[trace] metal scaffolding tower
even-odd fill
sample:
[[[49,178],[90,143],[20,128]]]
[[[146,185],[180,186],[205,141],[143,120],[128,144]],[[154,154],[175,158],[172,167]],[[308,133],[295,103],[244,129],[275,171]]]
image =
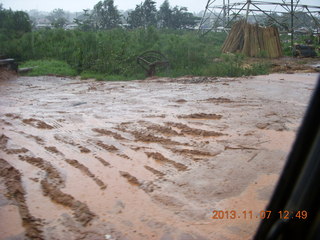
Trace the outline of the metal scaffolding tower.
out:
[[[291,33],[293,38],[293,34],[296,29],[294,24],[298,22],[302,22],[306,19],[301,18],[301,13],[307,14],[312,20],[312,24],[305,24],[305,27],[310,30],[320,32],[320,3],[314,6],[304,4],[304,0],[263,0],[265,1],[248,0],[241,2],[234,0],[208,0],[205,9],[202,19],[200,23],[199,30],[202,34],[212,31],[228,31],[231,27],[232,23],[238,20],[245,18],[249,22],[259,22],[263,16],[267,19],[270,24],[276,24],[283,29],[282,30]],[[290,21],[281,22],[276,16],[283,15],[290,16]]]

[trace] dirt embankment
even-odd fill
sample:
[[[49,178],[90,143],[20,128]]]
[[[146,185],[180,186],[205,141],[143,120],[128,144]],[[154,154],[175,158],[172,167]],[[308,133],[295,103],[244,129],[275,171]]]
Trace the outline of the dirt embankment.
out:
[[[315,84],[316,74],[274,74],[265,76],[238,78],[183,77],[175,79],[162,78],[143,81],[121,82],[100,82],[51,77],[21,77],[8,81],[0,82],[1,123],[0,146],[0,224],[0,239],[90,239],[147,240],[170,239],[175,240],[250,239],[259,223],[259,218],[245,219],[241,214],[244,208],[257,214],[264,209],[279,175]],[[237,219],[212,219],[214,210],[237,211]]]

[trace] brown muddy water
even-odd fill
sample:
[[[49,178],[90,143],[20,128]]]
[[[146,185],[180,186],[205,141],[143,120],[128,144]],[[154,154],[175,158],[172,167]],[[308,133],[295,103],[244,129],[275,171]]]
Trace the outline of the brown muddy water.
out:
[[[317,78],[317,74],[272,74],[272,75],[244,78],[208,78],[186,77],[174,79],[165,78],[125,82],[103,82],[53,77],[19,77],[15,79],[0,81],[0,121],[1,125],[0,142],[0,239],[65,239],[162,240],[251,239],[259,223],[259,214],[265,207],[277,181],[302,118]],[[213,211],[236,211],[236,219],[227,219],[226,215],[218,219],[213,219]]]

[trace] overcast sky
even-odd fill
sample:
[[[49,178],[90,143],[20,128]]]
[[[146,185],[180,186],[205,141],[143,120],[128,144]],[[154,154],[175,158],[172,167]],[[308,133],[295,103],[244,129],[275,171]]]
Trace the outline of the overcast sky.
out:
[[[100,0],[0,0],[0,3],[2,3],[4,8],[10,8],[13,10],[27,10],[36,9],[42,11],[52,11],[53,9],[60,8],[67,11],[75,12],[79,12],[85,9],[92,9],[93,7]],[[190,12],[198,12],[205,9],[206,4],[209,0],[169,0],[170,5],[173,6],[177,5],[187,7]],[[144,0],[114,0],[115,5],[118,6],[118,10],[123,10],[134,9],[136,5],[142,2]],[[300,3],[312,5],[320,6],[320,0],[300,0]],[[164,0],[156,0],[158,8]],[[245,0],[230,0],[230,2],[242,2]],[[223,0],[216,0],[215,4],[216,3],[220,4]],[[271,2],[282,2],[282,0],[274,0]],[[285,1],[290,2],[289,0]]]

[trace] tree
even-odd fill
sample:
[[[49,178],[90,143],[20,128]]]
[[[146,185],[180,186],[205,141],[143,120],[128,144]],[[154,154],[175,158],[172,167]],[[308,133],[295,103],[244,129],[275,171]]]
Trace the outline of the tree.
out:
[[[200,20],[200,18],[193,15],[193,14],[187,11],[189,10],[185,7],[181,7],[175,6],[172,11],[172,28],[177,29],[183,29],[194,28],[199,20]]]
[[[158,13],[158,19],[159,27],[162,28],[171,28],[172,26],[172,11],[169,4],[168,0],[165,0],[160,7],[160,9]]]
[[[15,33],[21,35],[26,32],[30,32],[31,30],[31,22],[29,16],[26,12],[21,11],[17,11],[13,12],[11,9],[9,10],[4,9],[1,4],[0,7],[0,29],[6,31],[6,32]]]
[[[51,23],[51,25],[55,28],[64,28],[68,21],[66,17],[66,15],[63,9],[54,9],[47,18]]]
[[[77,24],[79,29],[83,31],[89,31],[93,29],[94,29],[94,22],[93,15],[89,13],[89,10],[87,9],[83,9],[84,13],[77,18],[74,19],[74,23],[76,23]]]
[[[156,16],[157,16],[156,2],[155,2],[151,0],[145,0],[144,3],[137,5],[136,6],[135,10],[134,10],[128,14],[128,18],[127,21],[131,28],[135,28],[142,27],[146,28],[149,26],[156,26],[157,24],[157,20]]]
[[[103,2],[101,1],[97,3],[94,7],[93,14],[95,22],[96,28],[99,29],[110,29],[118,27],[121,23],[121,15],[117,8],[114,5],[114,1],[112,0],[104,0]]]
[[[137,4],[135,10],[132,11],[128,13],[127,23],[130,25],[130,28],[138,28],[143,26],[143,12],[142,3],[138,5]]]
[[[142,6],[143,8],[144,26],[144,27],[151,26],[155,26],[157,25],[157,21],[156,16],[157,15],[156,2],[155,2],[151,0],[145,0],[145,1]]]

